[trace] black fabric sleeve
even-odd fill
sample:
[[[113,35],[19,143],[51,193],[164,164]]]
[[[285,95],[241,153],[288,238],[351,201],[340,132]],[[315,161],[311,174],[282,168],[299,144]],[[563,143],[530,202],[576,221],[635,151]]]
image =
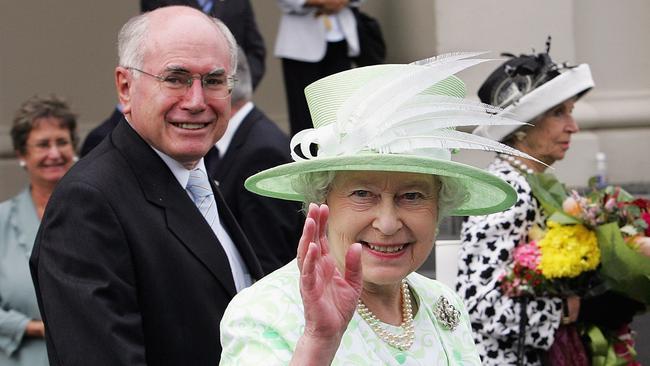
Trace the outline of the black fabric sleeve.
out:
[[[141,314],[139,308],[129,244],[119,220],[109,201],[105,199],[101,192],[85,183],[75,182],[66,182],[51,198],[36,240],[30,264],[41,312],[46,328],[46,341],[51,365],[91,365],[96,366],[145,365],[145,348]]]

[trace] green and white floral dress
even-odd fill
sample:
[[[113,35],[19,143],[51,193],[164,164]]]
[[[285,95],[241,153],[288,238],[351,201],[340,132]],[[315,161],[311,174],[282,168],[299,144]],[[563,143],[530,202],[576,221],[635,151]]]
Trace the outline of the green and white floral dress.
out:
[[[453,291],[439,282],[427,278],[414,272],[406,278],[416,298],[418,311],[414,318],[415,341],[408,351],[401,351],[383,342],[356,312],[347,328],[332,364],[339,365],[480,365],[480,360],[473,340],[468,316],[461,300]],[[297,342],[303,331],[304,325],[303,307],[299,291],[299,273],[295,260],[237,294],[230,303],[221,322],[221,342],[223,348],[220,365],[252,366],[288,365]],[[460,311],[460,318],[453,330],[436,318],[436,306],[443,296],[451,305]],[[402,328],[383,325],[395,332]]]

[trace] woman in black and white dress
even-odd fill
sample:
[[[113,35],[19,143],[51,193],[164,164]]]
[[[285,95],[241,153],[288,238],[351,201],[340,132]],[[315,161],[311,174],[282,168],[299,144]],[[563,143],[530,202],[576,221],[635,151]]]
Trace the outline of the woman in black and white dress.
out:
[[[487,169],[511,184],[517,192],[518,200],[514,206],[505,211],[485,216],[471,216],[463,224],[461,234],[462,245],[459,257],[459,267],[456,289],[466,303],[483,365],[517,365],[521,310],[517,301],[504,295],[500,288],[499,278],[512,264],[514,247],[529,241],[528,232],[534,226],[544,227],[546,218],[526,179],[527,174],[542,172],[556,161],[563,159],[570,145],[572,135],[580,129],[571,115],[575,102],[594,85],[588,64],[572,67],[554,65],[547,52],[535,55],[523,55],[511,58],[492,73],[479,90],[479,96],[483,102],[500,106],[520,120],[531,124],[526,126],[482,126],[474,130],[474,134],[495,139],[520,150],[544,163],[522,158],[514,158],[498,155]],[[573,296],[566,299],[539,297],[530,300],[526,308],[527,321],[522,360],[525,365],[541,365],[541,353],[553,344],[555,333],[561,323],[576,322],[579,313],[580,298]]]

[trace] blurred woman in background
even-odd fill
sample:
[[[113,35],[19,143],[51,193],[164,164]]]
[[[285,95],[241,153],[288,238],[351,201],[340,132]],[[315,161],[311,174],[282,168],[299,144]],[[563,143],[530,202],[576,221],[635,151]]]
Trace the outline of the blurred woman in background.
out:
[[[518,200],[514,206],[505,211],[485,216],[471,216],[464,222],[461,232],[462,244],[458,263],[459,269],[456,289],[465,299],[483,365],[539,365],[543,354],[553,345],[559,325],[576,322],[580,310],[580,298],[574,295],[564,299],[557,297],[535,297],[527,304],[525,313],[521,311],[517,301],[503,293],[500,286],[500,277],[512,264],[515,247],[530,241],[529,233],[534,226],[545,228],[546,216],[526,180],[529,175],[543,172],[555,162],[563,159],[570,145],[572,135],[580,130],[572,115],[575,101],[594,86],[588,64],[567,68],[552,62],[548,53],[513,57],[494,71],[478,90],[482,102],[500,106],[529,126],[479,126],[472,133],[499,141],[527,153],[538,160],[499,155],[487,169],[511,184],[517,192]],[[519,348],[522,318],[526,326],[523,348]]]
[[[506,211],[483,216],[471,216],[464,222],[461,232],[462,243],[458,264],[459,271],[456,289],[464,299],[469,313],[478,349],[484,365],[540,365],[544,360],[553,365],[588,365],[589,357],[572,323],[593,324],[613,329],[630,322],[634,313],[642,308],[642,304],[610,292],[594,297],[560,296],[537,296],[521,302],[505,294],[501,287],[501,277],[512,265],[516,248],[533,240],[536,228],[545,229],[547,216],[528,180],[537,173],[544,173],[548,167],[564,158],[571,144],[572,136],[580,130],[572,114],[575,103],[594,86],[589,65],[570,66],[553,63],[547,51],[539,54],[514,56],[494,71],[481,86],[478,93],[481,101],[504,108],[504,113],[510,113],[529,125],[478,126],[473,134],[497,140],[526,153],[538,160],[499,154],[487,169],[511,184],[517,192],[517,203]]]
[[[40,221],[49,198],[57,183],[76,161],[75,148],[77,143],[76,124],[76,116],[65,102],[56,96],[43,98],[35,96],[25,102],[16,113],[11,131],[12,143],[21,167],[28,173],[29,185],[16,196],[0,204],[0,366],[31,366],[48,365],[44,336],[45,330],[40,315],[29,270],[28,261]]]

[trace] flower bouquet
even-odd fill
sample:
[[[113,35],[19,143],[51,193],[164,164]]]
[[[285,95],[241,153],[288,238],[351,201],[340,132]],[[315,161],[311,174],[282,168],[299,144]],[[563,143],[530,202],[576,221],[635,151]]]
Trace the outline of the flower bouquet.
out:
[[[547,216],[547,229],[539,235],[537,227],[528,234],[532,242],[520,246],[515,252],[513,269],[503,277],[502,288],[506,294],[528,293],[535,296],[576,294],[584,298],[611,290],[646,305],[650,304],[650,200],[636,198],[621,188],[613,186],[597,187],[594,180],[590,180],[589,190],[584,196],[575,191],[568,192],[551,174],[535,174],[527,177],[534,195],[540,203]],[[601,329],[591,324],[582,324],[582,334],[587,337],[593,365],[634,365],[634,351],[631,333],[627,325],[620,329]],[[533,271],[541,277],[526,276],[527,271]],[[523,279],[530,278],[530,282],[523,282],[519,273],[524,273]],[[524,272],[515,268],[525,266]]]
[[[598,247],[595,233],[582,225],[563,225],[548,220],[546,230],[533,226],[528,235],[530,242],[521,243],[514,249],[512,269],[500,278],[501,290],[508,296],[516,298],[522,308],[519,326],[518,355],[520,364],[523,360],[523,348],[527,314],[526,309],[530,297],[541,296],[552,296],[563,297],[571,295],[585,296],[594,286],[595,272],[600,262],[600,251]],[[555,365],[588,365],[588,358],[576,327],[572,325],[564,325],[555,333],[555,341],[547,354],[548,362]]]
[[[501,290],[509,297],[532,296],[554,296],[563,297],[571,295],[587,296],[593,293],[600,285],[596,270],[600,263],[601,255],[595,232],[580,224],[570,225],[563,225],[548,219],[546,231],[536,226],[529,233],[530,242],[521,244],[514,248],[512,269],[500,277]]]
[[[650,200],[634,197],[620,187],[610,186],[600,189],[591,181],[590,190],[585,196],[573,191],[568,194],[552,175],[544,174],[537,174],[528,178],[533,191],[548,216],[548,222],[565,227],[584,228],[595,233],[600,254],[600,265],[597,271],[608,289],[612,289],[647,305],[650,303]],[[557,257],[548,260],[559,267],[566,265],[567,258],[563,260]],[[584,261],[595,260],[595,256],[586,255]],[[579,246],[585,250],[590,246],[584,245]]]

